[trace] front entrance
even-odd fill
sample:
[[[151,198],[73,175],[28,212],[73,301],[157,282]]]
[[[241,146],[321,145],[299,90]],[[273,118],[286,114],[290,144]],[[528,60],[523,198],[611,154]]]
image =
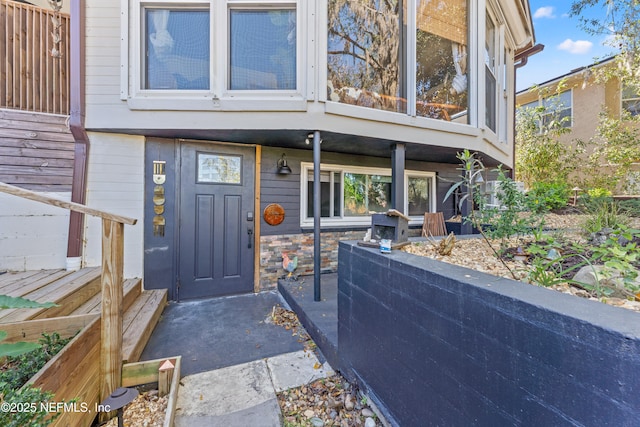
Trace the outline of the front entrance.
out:
[[[249,292],[254,289],[254,218],[255,148],[237,145],[190,143],[183,143],[180,148],[180,168],[179,245],[178,266],[179,272],[178,299],[209,297]]]

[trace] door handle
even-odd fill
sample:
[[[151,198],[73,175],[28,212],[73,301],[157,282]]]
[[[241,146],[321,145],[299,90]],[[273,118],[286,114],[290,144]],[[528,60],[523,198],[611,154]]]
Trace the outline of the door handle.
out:
[[[252,241],[253,229],[250,227],[247,228],[247,233],[249,237],[248,240],[248,248],[252,248]]]

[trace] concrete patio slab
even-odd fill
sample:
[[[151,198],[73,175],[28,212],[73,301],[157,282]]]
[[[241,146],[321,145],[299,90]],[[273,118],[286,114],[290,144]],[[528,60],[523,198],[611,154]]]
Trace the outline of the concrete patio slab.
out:
[[[269,369],[275,390],[277,392],[307,384],[317,379],[334,375],[335,373],[327,361],[322,365],[314,353],[306,351],[299,351],[276,356],[266,359],[267,365]]]
[[[277,400],[276,392],[307,384],[316,379],[332,375],[334,370],[327,364],[317,369],[318,360],[314,354],[306,351],[298,351],[273,357],[187,376],[182,379],[179,389],[175,422],[175,427],[213,427],[217,426],[232,427],[280,427],[282,423],[282,416]]]

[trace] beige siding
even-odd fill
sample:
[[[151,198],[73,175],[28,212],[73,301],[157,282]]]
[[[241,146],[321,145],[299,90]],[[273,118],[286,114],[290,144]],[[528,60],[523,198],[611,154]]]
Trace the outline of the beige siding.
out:
[[[90,133],[91,153],[88,166],[87,189],[87,206],[138,219],[137,225],[125,227],[125,277],[142,277],[143,233],[144,177],[144,138],[126,135]],[[100,266],[101,252],[101,239],[102,225],[99,219],[88,217],[86,221],[86,244],[84,253],[86,266]]]

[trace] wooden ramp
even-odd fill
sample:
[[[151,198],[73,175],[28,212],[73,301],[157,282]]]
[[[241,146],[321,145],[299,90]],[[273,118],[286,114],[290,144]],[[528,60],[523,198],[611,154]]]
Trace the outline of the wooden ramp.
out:
[[[0,309],[0,330],[3,324],[13,326],[22,321],[68,316],[81,317],[85,315],[100,315],[101,310],[100,279],[100,267],[93,267],[71,272],[63,270],[47,270],[20,272],[10,272],[0,275],[0,294],[23,297],[40,302],[54,302],[59,306],[47,309]],[[141,279],[126,279],[123,284],[123,362],[137,362],[167,302],[167,290],[143,290]]]

